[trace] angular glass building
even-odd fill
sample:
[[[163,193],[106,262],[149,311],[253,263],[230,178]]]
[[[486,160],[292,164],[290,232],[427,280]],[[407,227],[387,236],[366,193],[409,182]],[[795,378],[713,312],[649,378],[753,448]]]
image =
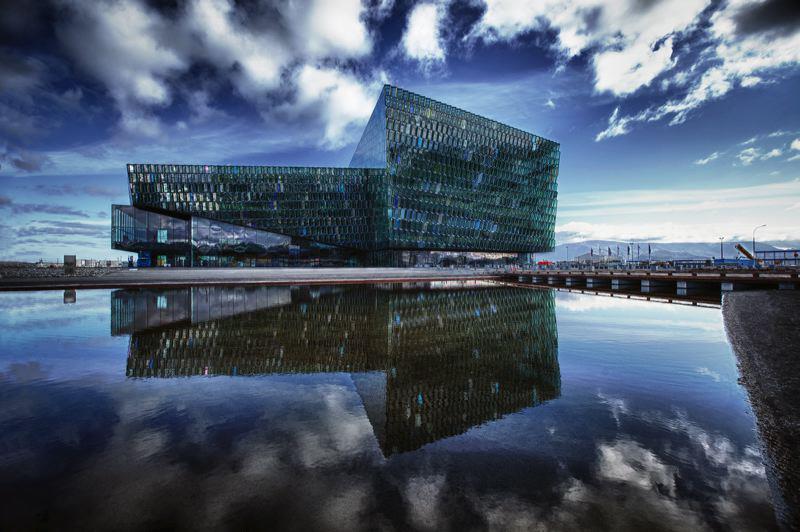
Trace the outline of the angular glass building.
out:
[[[393,86],[385,85],[348,168],[155,164],[128,164],[131,206],[112,206],[112,248],[140,253],[141,264],[185,266],[326,264],[339,265],[413,265],[419,256],[435,251],[456,252],[532,253],[552,250],[554,243],[559,147],[557,143]]]

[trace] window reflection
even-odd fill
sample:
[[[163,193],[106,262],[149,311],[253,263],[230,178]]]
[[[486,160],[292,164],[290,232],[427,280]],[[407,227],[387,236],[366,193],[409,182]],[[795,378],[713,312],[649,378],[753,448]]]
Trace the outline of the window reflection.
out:
[[[283,287],[202,287],[165,290],[118,290],[112,293],[112,334],[131,334],[127,371],[128,377],[161,378],[201,375],[261,375],[294,373],[349,372],[383,451],[387,454],[411,450],[435,440],[464,432],[469,428],[557,397],[560,393],[556,327],[552,292],[478,286],[455,289],[445,286],[387,285],[379,286]]]

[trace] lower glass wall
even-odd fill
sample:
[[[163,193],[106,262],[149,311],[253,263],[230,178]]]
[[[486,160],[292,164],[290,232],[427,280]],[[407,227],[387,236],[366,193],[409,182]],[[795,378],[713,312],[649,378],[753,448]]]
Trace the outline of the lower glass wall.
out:
[[[358,266],[363,264],[363,253],[344,248],[223,222],[196,217],[186,220],[155,213],[134,207],[114,205],[112,209],[112,248],[134,252],[139,255],[136,265],[140,267],[213,267]]]
[[[181,267],[190,265],[190,221],[123,205],[112,205],[111,244],[112,249],[124,250],[139,254],[137,266],[172,266]]]

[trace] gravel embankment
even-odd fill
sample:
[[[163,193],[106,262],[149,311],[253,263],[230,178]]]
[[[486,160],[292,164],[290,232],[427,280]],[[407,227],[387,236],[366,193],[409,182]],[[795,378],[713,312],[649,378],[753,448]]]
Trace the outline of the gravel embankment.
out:
[[[778,517],[786,529],[800,530],[800,291],[755,291],[726,294],[723,300],[722,311],[727,334],[738,360],[742,382],[746,389],[757,420],[758,429],[765,448],[768,474]]]
[[[0,279],[35,279],[50,278],[73,277],[93,277],[106,275],[120,268],[84,267],[77,267],[74,275],[65,275],[64,271],[62,267],[57,267],[51,268],[47,267],[25,266],[0,266]]]

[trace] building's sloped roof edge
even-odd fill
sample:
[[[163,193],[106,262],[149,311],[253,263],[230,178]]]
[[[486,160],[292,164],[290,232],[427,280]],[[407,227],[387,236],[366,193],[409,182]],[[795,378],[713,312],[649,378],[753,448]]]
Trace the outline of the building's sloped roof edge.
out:
[[[503,127],[509,128],[519,132],[537,137],[554,144],[560,146],[559,142],[549,138],[544,137],[540,135],[499,121],[458,107],[415,92],[404,88],[389,84],[384,84],[381,95],[384,95],[388,89],[397,89],[415,95],[419,97],[444,106],[493,123]]]

